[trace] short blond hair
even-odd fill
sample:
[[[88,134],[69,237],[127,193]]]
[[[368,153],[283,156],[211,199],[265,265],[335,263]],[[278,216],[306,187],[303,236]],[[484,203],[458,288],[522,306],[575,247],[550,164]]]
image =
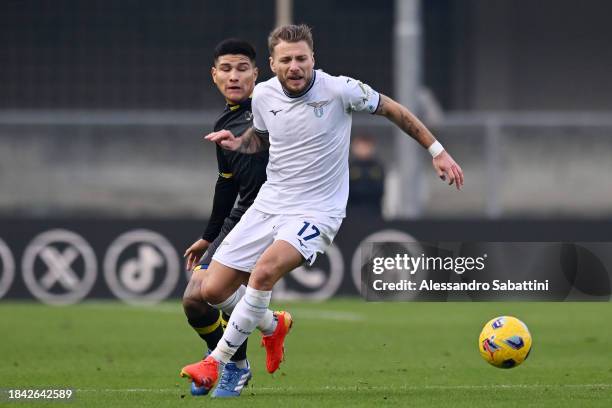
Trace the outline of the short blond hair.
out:
[[[314,50],[312,32],[310,27],[304,23],[299,25],[287,25],[278,27],[271,32],[268,38],[268,44],[270,55],[272,55],[275,47],[282,41],[293,43],[301,41],[305,41],[313,52]]]

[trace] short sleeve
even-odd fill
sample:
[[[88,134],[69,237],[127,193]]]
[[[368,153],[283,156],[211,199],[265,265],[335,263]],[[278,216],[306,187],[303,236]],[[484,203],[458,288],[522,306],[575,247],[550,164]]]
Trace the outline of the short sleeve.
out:
[[[342,98],[348,112],[358,112],[365,111],[370,113],[374,113],[378,107],[380,97],[379,93],[374,90],[368,85],[349,77],[340,76],[339,78]]]
[[[262,105],[263,102],[261,93],[262,91],[261,87],[256,86],[253,93],[251,109],[253,114],[253,126],[255,131],[259,134],[267,134],[268,130],[264,120],[264,117],[262,113],[263,106]]]

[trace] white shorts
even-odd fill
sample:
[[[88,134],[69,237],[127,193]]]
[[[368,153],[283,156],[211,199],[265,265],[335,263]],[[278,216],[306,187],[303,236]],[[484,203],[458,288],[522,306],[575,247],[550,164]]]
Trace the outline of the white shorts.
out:
[[[342,218],[318,216],[284,215],[267,214],[254,208],[250,207],[242,217],[240,221],[231,231],[223,241],[213,256],[213,260],[231,268],[250,273],[261,255],[274,241],[281,240],[285,241],[294,247],[311,266],[314,262],[318,253],[323,253],[332,242],[342,222]]]

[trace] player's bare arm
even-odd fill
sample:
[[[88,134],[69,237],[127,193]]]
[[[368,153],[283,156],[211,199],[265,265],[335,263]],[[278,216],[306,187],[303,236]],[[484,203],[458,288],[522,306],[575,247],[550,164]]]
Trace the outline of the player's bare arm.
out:
[[[379,115],[384,116],[395,124],[407,134],[416,140],[423,147],[428,148],[433,145],[436,141],[434,136],[420,120],[405,107],[387,96],[380,93],[380,100],[379,105],[375,113]],[[458,190],[464,185],[464,177],[462,169],[454,160],[446,150],[441,151],[433,157],[433,166],[440,178],[445,181],[448,176],[449,185],[455,184]]]
[[[252,154],[269,149],[269,141],[268,139],[257,134],[254,128],[251,127],[244,132],[241,137],[235,137],[229,130],[223,130],[211,133],[204,137],[204,139],[218,144],[224,149],[236,151],[246,154]]]

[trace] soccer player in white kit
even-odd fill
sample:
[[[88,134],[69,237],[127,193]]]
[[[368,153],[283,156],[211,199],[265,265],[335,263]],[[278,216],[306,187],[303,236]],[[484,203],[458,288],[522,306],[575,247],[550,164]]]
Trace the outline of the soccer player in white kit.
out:
[[[253,153],[269,147],[267,178],[252,206],[228,235],[217,251],[209,268],[209,278],[202,287],[202,297],[212,304],[220,304],[229,299],[237,302],[223,337],[216,348],[206,359],[183,368],[181,375],[189,378],[200,386],[213,387],[223,366],[256,327],[262,331],[269,372],[274,372],[283,360],[284,340],[292,324],[292,319],[288,312],[273,312],[268,309],[274,284],[287,273],[305,262],[312,264],[318,253],[324,252],[335,236],[345,215],[349,182],[348,160],[352,112],[367,112],[385,116],[429,151],[433,157],[433,165],[439,177],[460,189],[464,183],[463,171],[429,131],[408,109],[357,80],[342,76],[333,76],[314,68],[313,42],[310,28],[305,25],[289,25],[277,28],[269,35],[270,66],[276,76],[255,86],[252,99],[253,127],[240,136],[226,130],[212,133],[204,138],[226,149]],[[235,293],[244,282],[247,288],[240,300]]]

